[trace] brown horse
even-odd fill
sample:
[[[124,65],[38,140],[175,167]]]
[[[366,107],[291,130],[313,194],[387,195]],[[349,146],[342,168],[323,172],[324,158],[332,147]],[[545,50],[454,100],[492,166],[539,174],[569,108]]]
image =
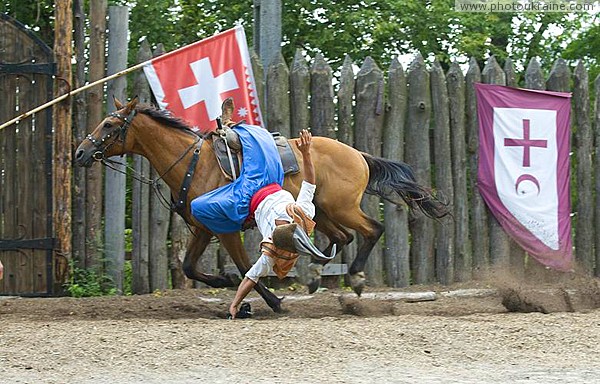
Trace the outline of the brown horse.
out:
[[[213,287],[224,287],[235,285],[230,277],[205,274],[197,269],[197,262],[213,236],[217,236],[232,258],[242,275],[252,266],[242,244],[240,233],[213,234],[190,214],[190,203],[194,198],[229,182],[222,173],[217,163],[211,144],[212,135],[201,137],[194,132],[182,121],[171,116],[168,112],[143,105],[137,106],[137,98],[125,105],[115,100],[116,112],[107,116],[79,146],[75,154],[76,165],[90,167],[95,160],[102,160],[112,156],[130,153],[138,154],[147,158],[170,188],[174,199],[183,200],[181,214],[187,222],[195,228],[195,235],[189,244],[184,263],[184,271],[189,278],[201,281]],[[371,251],[383,232],[383,225],[363,212],[359,206],[364,192],[379,195],[391,201],[398,202],[397,195],[412,208],[418,208],[430,217],[439,218],[448,214],[447,207],[424,188],[417,184],[411,169],[406,164],[374,157],[330,138],[314,137],[312,150],[317,180],[317,191],[315,197],[317,230],[325,234],[331,242],[324,254],[329,254],[334,243],[339,249],[354,240],[348,229],[355,230],[365,238],[349,270],[352,287],[359,296],[365,284],[364,266]],[[279,311],[281,300],[259,283],[255,288],[273,310]],[[182,183],[195,152],[198,159],[187,196],[181,198]],[[286,176],[283,187],[296,197],[303,178],[302,173]],[[298,161],[302,160],[295,145],[291,143]],[[312,292],[318,285],[318,278],[310,284]]]

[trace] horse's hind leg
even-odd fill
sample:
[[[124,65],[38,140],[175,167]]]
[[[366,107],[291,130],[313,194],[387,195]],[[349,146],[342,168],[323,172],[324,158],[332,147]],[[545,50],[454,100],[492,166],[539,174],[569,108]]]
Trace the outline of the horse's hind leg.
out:
[[[336,253],[340,251],[344,246],[348,244],[353,240],[353,236],[343,227],[335,223],[321,210],[317,207],[315,217],[316,224],[316,229],[326,235],[330,241],[330,245],[322,252],[328,256],[331,252],[334,244],[338,245]],[[329,261],[313,259],[311,264],[309,266],[310,275],[308,284],[309,293],[313,293],[320,287],[321,281],[321,274],[323,266]]]
[[[195,236],[190,240],[183,263],[183,271],[188,278],[202,282],[212,287],[217,288],[232,287],[236,285],[230,276],[222,275],[214,275],[201,272],[198,268],[198,261],[204,252],[210,241],[213,236],[211,233],[201,229],[196,229]]]
[[[221,242],[228,252],[230,256],[236,265],[242,276],[244,276],[251,266],[249,259],[243,246],[239,232],[234,233],[218,235]],[[281,299],[269,290],[266,287],[263,283],[259,281],[254,288],[274,312],[281,312]]]
[[[362,244],[359,248],[355,259],[351,265],[348,272],[350,276],[351,285],[354,291],[360,296],[365,285],[366,280],[364,272],[364,268],[369,255],[372,250],[377,243],[384,231],[384,226],[379,222],[368,216],[359,208],[352,210],[338,210],[332,219],[345,227],[355,230],[361,234],[364,240]]]

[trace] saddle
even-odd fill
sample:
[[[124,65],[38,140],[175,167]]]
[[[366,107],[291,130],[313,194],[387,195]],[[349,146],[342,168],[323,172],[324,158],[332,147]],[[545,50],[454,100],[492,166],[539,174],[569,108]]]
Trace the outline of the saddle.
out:
[[[236,126],[231,127],[224,125],[216,130],[213,136],[213,149],[222,172],[227,179],[233,181],[240,175],[240,166],[243,156],[241,143],[238,135],[232,128]],[[285,175],[299,173],[299,166],[296,157],[286,138],[275,131],[272,135],[277,147],[282,163]]]

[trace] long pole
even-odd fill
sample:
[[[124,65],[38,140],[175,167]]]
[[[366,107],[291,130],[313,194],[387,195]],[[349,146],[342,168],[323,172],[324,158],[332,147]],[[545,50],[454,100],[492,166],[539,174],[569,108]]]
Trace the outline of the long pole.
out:
[[[149,64],[152,60],[149,60],[145,62],[137,64],[129,68],[93,82],[64,94],[52,100],[18,116],[0,125],[0,130],[1,130],[28,117],[69,97],[77,94],[90,88],[126,74],[141,68],[145,65]]]
[[[34,114],[69,97],[100,84],[139,69],[148,64],[155,59],[151,59],[135,65],[122,71],[98,80],[69,92],[31,110],[18,116],[7,122],[0,125],[0,130],[1,130]],[[197,44],[216,38],[217,35],[212,36],[192,44],[184,46],[163,55],[162,57],[173,55],[187,48],[191,45]],[[240,25],[231,29],[240,28]]]

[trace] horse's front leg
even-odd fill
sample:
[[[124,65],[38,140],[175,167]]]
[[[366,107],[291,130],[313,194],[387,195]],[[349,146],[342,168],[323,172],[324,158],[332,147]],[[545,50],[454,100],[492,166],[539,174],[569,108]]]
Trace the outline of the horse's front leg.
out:
[[[222,245],[225,247],[243,277],[251,266],[248,256],[242,244],[240,233],[235,233],[218,235]],[[281,299],[269,290],[266,287],[263,283],[259,281],[254,288],[274,312],[281,312]]]
[[[201,272],[198,268],[198,261],[204,252],[210,241],[213,236],[210,232],[200,228],[197,228],[193,237],[189,243],[183,263],[183,271],[188,278],[199,281],[215,288],[233,287],[236,285],[229,275],[214,275]]]

